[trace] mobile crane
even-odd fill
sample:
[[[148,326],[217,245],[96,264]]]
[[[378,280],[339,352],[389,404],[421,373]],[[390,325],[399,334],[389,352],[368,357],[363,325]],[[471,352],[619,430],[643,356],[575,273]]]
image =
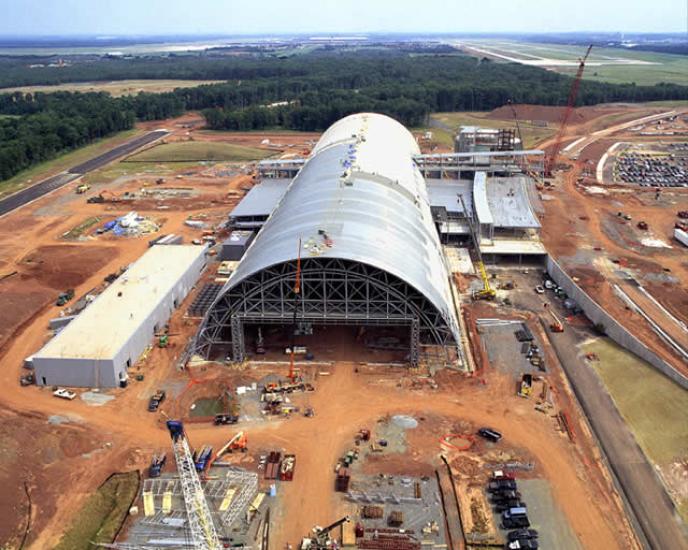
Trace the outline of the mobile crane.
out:
[[[564,136],[565,131],[567,127],[575,106],[575,102],[587,59],[591,51],[593,46],[589,45],[583,57],[579,59],[579,64],[578,69],[573,81],[570,89],[566,109],[560,127],[558,131],[550,154],[545,158],[545,176],[551,177],[556,164],[556,161],[560,151]]]
[[[490,286],[489,278],[483,262],[480,247],[480,241],[475,229],[472,218],[466,207],[463,197],[459,194],[459,199],[469,227],[474,246],[475,253],[477,257],[475,264],[483,283],[483,289],[473,292],[473,299],[482,299],[493,300],[496,296],[496,291]]]
[[[324,528],[316,527],[313,529],[314,535],[303,539],[300,548],[302,550],[327,550],[335,547],[329,537],[329,533],[341,525],[350,521],[350,516],[345,516]]]
[[[202,488],[182,422],[175,420],[168,420],[166,424],[172,439],[174,453],[182,489],[187,515],[191,541],[194,549],[199,550],[221,550],[221,545],[205,495]]]

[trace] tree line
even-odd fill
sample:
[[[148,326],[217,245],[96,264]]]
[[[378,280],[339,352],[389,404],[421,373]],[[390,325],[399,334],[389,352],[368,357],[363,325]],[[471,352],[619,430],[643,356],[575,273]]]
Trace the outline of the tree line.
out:
[[[118,131],[132,128],[136,117],[134,111],[122,108],[121,103],[106,94],[74,94],[70,93],[38,94],[29,97],[18,93],[0,95],[0,180],[8,179],[22,170],[49,159],[69,150],[77,148]]]

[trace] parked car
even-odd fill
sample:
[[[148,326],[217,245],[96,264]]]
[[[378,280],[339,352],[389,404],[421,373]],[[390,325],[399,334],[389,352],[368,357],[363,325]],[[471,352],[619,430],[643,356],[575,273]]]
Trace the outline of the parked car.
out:
[[[517,487],[516,481],[514,480],[505,479],[494,481],[489,483],[487,488],[490,493],[496,493],[504,491],[515,491]]]
[[[539,285],[534,288],[534,289],[536,293],[540,294],[544,294],[545,290],[542,286]]]
[[[509,529],[526,528],[531,526],[527,515],[527,509],[524,507],[516,507],[502,512],[502,524],[504,528]]]
[[[63,399],[72,400],[76,398],[76,393],[75,393],[63,388],[57,388],[53,393],[54,397],[58,397]]]
[[[235,415],[227,414],[217,414],[214,418],[214,425],[221,425],[236,424],[239,420],[239,416]]]
[[[166,396],[166,392],[163,390],[159,390],[149,399],[148,412],[156,412],[160,404],[165,400]]]
[[[512,508],[521,507],[525,507],[525,503],[517,499],[513,500],[509,500],[495,504],[494,507],[495,512],[500,513],[508,510]]]
[[[491,428],[487,427],[483,427],[478,430],[478,435],[486,439],[496,443],[502,438],[502,434],[495,430]]]
[[[508,543],[506,548],[509,550],[537,550],[539,547],[539,543],[537,539],[518,539]]]
[[[508,489],[503,490],[498,492],[493,492],[491,495],[491,499],[493,503],[497,503],[504,502],[510,500],[515,500],[520,499],[522,495],[519,491]]]
[[[530,539],[538,538],[539,534],[537,530],[531,529],[519,529],[509,532],[507,535],[507,540],[511,542],[516,540],[525,538]]]

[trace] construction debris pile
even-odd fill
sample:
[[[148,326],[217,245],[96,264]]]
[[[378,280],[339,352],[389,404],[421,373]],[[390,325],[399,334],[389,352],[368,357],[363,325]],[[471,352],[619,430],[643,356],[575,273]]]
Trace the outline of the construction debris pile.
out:
[[[154,220],[140,215],[135,211],[130,211],[129,213],[114,220],[108,222],[98,229],[99,234],[110,232],[117,236],[138,236],[153,233],[159,231],[160,227]]]

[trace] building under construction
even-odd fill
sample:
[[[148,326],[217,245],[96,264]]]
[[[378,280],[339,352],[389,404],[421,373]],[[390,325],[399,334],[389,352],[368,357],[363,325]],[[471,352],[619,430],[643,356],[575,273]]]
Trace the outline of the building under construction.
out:
[[[376,114],[360,114],[343,118],[327,130],[286,190],[206,316],[197,336],[196,351],[210,357],[231,350],[231,358],[236,362],[245,358],[245,331],[250,327],[273,324],[316,327],[322,325],[383,326],[396,327],[408,337],[411,364],[417,364],[422,351],[430,347],[441,352],[448,361],[457,361],[458,355],[459,329],[447,269],[430,207],[425,182],[413,157],[420,152],[414,137],[400,124],[388,117]]]
[[[541,258],[546,254],[538,238],[539,224],[529,197],[530,175],[543,172],[543,151],[522,151],[512,132],[507,136],[493,132],[494,148],[480,147],[454,153],[422,155],[413,136],[403,126],[383,114],[357,114],[340,120],[325,132],[308,158],[262,161],[259,165],[260,180],[229,215],[232,228],[260,230],[206,316],[196,338],[196,352],[216,359],[221,353],[238,362],[246,356],[246,337],[249,331],[254,339],[258,327],[265,325],[292,326],[303,334],[311,334],[315,325],[394,326],[408,344],[409,362],[415,366],[422,355],[455,364],[461,361],[457,312],[442,244],[470,245],[489,262]]]

